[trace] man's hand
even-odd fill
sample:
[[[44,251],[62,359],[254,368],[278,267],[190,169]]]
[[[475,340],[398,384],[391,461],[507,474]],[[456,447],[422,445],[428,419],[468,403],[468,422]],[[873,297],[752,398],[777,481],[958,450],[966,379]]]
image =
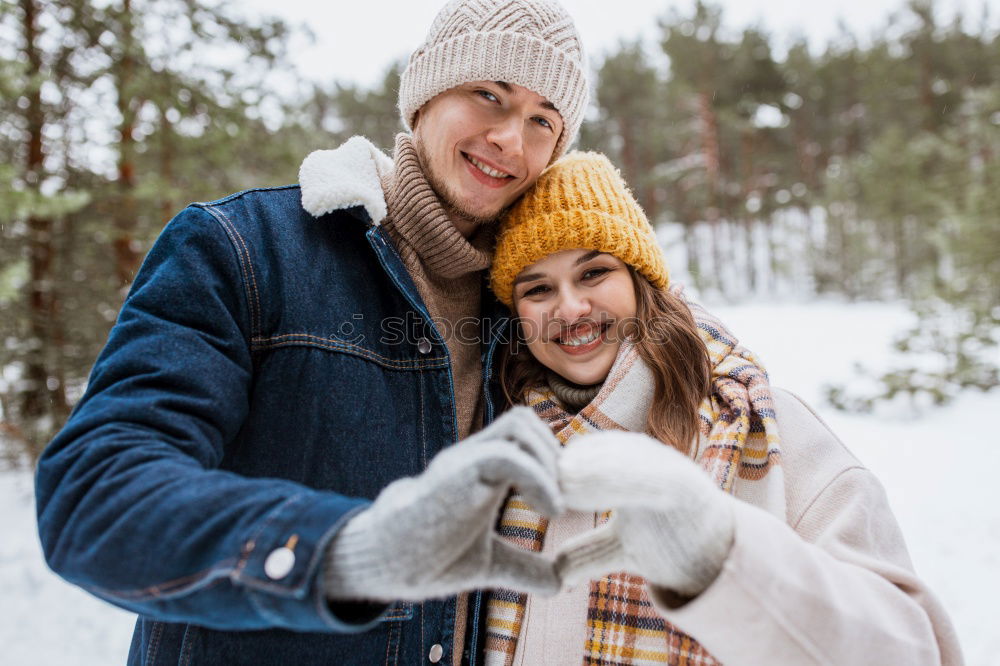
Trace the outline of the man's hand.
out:
[[[553,517],[563,509],[557,479],[558,442],[545,424],[526,406],[509,411],[484,430],[439,453],[421,475],[400,479],[385,487],[371,506],[350,519],[329,545],[324,580],[327,596],[334,599],[399,600],[421,600],[484,587],[504,587],[531,593],[553,594],[561,587],[553,562],[505,541],[495,531],[498,512],[512,485],[541,513]]]
[[[564,583],[571,584],[623,570],[641,576],[648,582],[687,597],[697,596],[717,577],[732,545],[734,528],[733,499],[718,488],[696,464],[671,447],[642,434],[609,431],[576,438],[567,445],[559,461],[560,484],[567,507],[585,511],[612,510],[612,516],[606,524],[567,542],[557,554],[557,568]]]

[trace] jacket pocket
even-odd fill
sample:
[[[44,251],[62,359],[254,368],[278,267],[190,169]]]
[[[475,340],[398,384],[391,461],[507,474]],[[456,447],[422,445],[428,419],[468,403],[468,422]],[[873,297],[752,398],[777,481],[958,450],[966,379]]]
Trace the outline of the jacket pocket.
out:
[[[380,622],[399,622],[412,619],[414,614],[414,604],[406,602],[399,602],[392,607],[380,620]]]

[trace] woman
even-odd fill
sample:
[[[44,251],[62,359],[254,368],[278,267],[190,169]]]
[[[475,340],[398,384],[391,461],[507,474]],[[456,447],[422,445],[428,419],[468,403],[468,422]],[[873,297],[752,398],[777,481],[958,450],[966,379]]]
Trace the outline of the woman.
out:
[[[510,403],[530,405],[564,445],[559,464],[560,483],[569,511],[548,521],[515,495],[506,503],[500,533],[521,545],[554,556],[565,586],[558,596],[546,600],[499,589],[490,598],[485,663],[500,664],[958,664],[962,657],[946,614],[913,571],[901,535],[879,483],[796,396],[770,387],[762,365],[718,322],[670,286],[667,268],[648,221],[608,159],[596,153],[571,153],[549,168],[502,222],[491,274],[491,289],[517,314],[517,335],[500,363],[499,380]]]

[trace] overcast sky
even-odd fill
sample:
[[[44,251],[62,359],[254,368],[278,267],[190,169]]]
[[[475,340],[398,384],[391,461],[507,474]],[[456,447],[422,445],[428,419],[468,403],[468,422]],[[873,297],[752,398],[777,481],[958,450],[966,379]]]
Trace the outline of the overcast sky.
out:
[[[444,0],[278,0],[243,0],[238,5],[247,13],[265,13],[281,17],[294,25],[307,25],[315,35],[314,44],[296,43],[293,61],[307,78],[324,82],[339,80],[372,85],[395,59],[404,58],[419,44]],[[777,38],[774,43],[780,47],[796,35],[806,35],[815,50],[837,36],[840,20],[862,39],[883,27],[888,16],[904,7],[906,0],[840,0],[817,2],[806,0],[713,0],[723,7],[724,24],[734,31],[752,25],[761,25]],[[693,5],[693,0],[562,0],[575,20],[591,60],[598,60],[621,40],[645,37],[652,44],[658,33],[656,19],[665,15],[673,8],[687,15]],[[965,16],[967,28],[978,30],[984,5],[989,9],[989,26],[996,30],[1000,17],[1000,0],[936,0],[937,12],[942,21],[950,20],[960,9]]]

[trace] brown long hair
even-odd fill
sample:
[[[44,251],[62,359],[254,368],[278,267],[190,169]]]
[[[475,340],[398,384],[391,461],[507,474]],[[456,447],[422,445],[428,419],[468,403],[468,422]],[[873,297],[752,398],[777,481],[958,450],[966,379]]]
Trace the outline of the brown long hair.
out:
[[[699,334],[691,312],[682,299],[667,290],[657,289],[643,276],[629,266],[636,294],[637,310],[635,319],[626,323],[625,332],[635,345],[638,354],[651,370],[654,377],[654,390],[652,403],[647,419],[647,431],[653,436],[686,454],[692,454],[691,445],[698,433],[698,407],[710,390],[711,367],[707,349]],[[519,323],[515,317],[514,332],[508,345],[503,347],[498,362],[498,375],[505,398],[512,405],[522,403],[530,390],[546,383],[546,368],[539,363],[527,349]]]

